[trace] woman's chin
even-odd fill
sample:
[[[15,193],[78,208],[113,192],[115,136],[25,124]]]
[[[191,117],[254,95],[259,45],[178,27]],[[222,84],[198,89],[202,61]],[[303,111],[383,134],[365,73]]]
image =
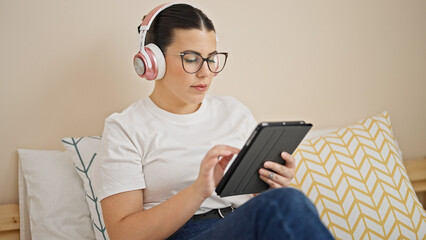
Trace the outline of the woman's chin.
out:
[[[202,93],[204,94],[199,94],[192,96],[191,95],[191,100],[189,102],[192,104],[201,104],[204,99],[206,95],[207,94]]]

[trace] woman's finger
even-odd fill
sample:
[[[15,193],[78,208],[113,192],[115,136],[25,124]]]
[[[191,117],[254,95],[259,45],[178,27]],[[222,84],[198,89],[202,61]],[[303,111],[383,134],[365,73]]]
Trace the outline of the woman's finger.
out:
[[[228,165],[232,158],[233,158],[234,154],[230,154],[232,155],[222,156],[219,161],[219,165],[224,169],[225,169],[227,165]]]
[[[289,178],[293,178],[294,176],[294,169],[281,164],[269,161],[268,161],[264,163],[264,168],[271,170],[274,172],[275,172],[284,177]]]
[[[227,157],[228,156],[232,157],[235,154],[239,152],[239,149],[230,146],[222,145],[217,145],[210,149],[206,154],[203,160],[202,166],[203,165],[209,166],[209,168],[217,164],[222,157]]]
[[[277,185],[281,187],[283,187],[288,186],[292,178],[290,178],[280,175],[279,173],[273,172],[267,169],[261,168],[259,171],[260,176],[264,177],[262,178],[269,181],[267,181],[268,184],[273,181]],[[270,184],[271,187],[276,185],[272,184],[272,185]]]
[[[265,182],[272,188],[279,188],[284,187],[273,180],[269,178],[262,175],[260,175],[260,178]]]
[[[286,152],[282,152],[281,155],[282,158],[285,162],[285,166],[289,168],[294,168],[295,166],[295,161],[294,157],[290,154]]]
[[[206,155],[209,157],[216,157],[227,156],[237,154],[240,150],[237,148],[225,145],[217,145],[210,149]]]

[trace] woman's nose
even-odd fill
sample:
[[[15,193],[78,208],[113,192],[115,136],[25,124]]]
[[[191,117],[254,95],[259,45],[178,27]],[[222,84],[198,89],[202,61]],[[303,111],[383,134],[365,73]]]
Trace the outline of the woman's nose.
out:
[[[203,61],[202,65],[200,69],[197,73],[198,76],[200,77],[204,76],[208,76],[211,73],[209,69],[207,64],[209,63],[207,61]]]

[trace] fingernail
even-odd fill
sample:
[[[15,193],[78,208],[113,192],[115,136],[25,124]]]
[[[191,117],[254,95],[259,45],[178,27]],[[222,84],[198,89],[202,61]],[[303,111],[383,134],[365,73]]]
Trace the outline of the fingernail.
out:
[[[265,162],[264,165],[266,167],[270,167],[270,162]]]

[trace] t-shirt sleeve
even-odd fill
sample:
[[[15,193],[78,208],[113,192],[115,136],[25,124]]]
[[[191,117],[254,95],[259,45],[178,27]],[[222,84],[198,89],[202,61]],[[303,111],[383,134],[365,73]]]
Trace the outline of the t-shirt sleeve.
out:
[[[99,200],[112,195],[123,192],[146,188],[142,164],[141,154],[136,147],[131,139],[129,134],[117,116],[113,114],[113,115],[106,119],[104,129],[102,136],[101,145],[98,158],[94,163],[94,170],[92,173],[92,179],[95,191],[98,196]]]

